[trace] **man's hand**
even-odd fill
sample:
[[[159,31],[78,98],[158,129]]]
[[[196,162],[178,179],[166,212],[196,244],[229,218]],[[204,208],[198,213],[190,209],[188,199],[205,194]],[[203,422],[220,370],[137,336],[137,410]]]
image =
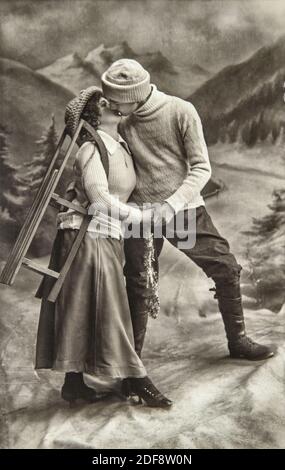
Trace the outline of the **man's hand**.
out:
[[[155,205],[153,206],[154,212],[154,216],[153,220],[155,225],[162,224],[166,224],[174,217],[175,213],[173,208],[166,202],[161,205]]]

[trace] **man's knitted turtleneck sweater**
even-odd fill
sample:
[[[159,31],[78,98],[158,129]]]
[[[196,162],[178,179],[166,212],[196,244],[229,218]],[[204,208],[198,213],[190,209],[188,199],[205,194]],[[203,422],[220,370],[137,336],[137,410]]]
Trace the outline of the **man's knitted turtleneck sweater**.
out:
[[[136,186],[129,200],[140,205],[147,202],[156,203],[168,202],[174,209],[176,213],[185,207],[190,208],[204,205],[204,201],[200,193],[211,176],[211,169],[207,149],[204,138],[201,122],[197,112],[192,104],[181,99],[158,91],[156,87],[152,84],[152,92],[148,100],[135,112],[121,121],[120,133],[127,142],[134,158],[137,180]]]

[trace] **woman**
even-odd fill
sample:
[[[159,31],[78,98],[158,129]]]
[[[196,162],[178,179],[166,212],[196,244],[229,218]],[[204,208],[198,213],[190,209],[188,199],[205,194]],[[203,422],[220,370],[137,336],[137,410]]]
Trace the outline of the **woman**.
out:
[[[123,379],[123,390],[127,396],[134,393],[149,406],[168,407],[173,403],[159,392],[148,377],[143,363],[135,352],[131,319],[123,272],[122,220],[126,223],[136,223],[150,219],[150,211],[143,211],[125,204],[137,183],[132,159],[127,146],[116,130],[121,117],[109,109],[109,104],[98,87],[89,87],[69,103],[66,112],[66,125],[72,137],[82,117],[97,130],[108,152],[109,166],[108,179],[98,150],[87,130],[82,128],[78,141],[79,146],[74,165],[73,203],[91,207],[95,211],[84,238],[68,272],[57,300],[55,306],[46,300],[53,281],[50,277],[45,277],[36,296],[43,298],[37,338],[36,369],[45,368],[65,372],[65,380],[61,392],[62,398],[71,402],[80,399],[91,402],[97,399],[96,391],[85,384],[83,378],[83,372],[108,377]],[[58,232],[53,248],[50,265],[52,269],[60,270],[78,232],[84,216],[70,209],[66,212],[59,212],[57,219]]]

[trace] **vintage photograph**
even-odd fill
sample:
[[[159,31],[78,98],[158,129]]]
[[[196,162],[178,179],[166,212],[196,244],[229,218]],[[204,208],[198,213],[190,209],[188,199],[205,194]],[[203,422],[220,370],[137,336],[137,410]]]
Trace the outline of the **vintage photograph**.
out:
[[[285,449],[285,6],[284,0],[0,0],[0,397],[0,449]]]

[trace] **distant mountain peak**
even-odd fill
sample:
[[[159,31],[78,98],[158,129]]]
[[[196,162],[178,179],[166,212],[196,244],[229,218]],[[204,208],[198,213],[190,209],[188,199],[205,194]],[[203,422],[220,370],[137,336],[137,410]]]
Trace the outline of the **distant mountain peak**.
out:
[[[175,94],[181,97],[185,97],[189,93],[205,80],[209,77],[209,73],[197,64],[192,67],[181,67],[174,64],[159,50],[150,52],[149,51],[139,53],[133,50],[127,41],[123,41],[115,45],[106,45],[102,43],[87,53],[85,57],[76,52],[65,56],[39,71],[43,75],[47,76],[48,78],[69,88],[76,93],[84,87],[92,85],[96,85],[100,86],[102,73],[115,61],[124,58],[132,59],[137,61],[150,72],[152,82],[167,93]]]
[[[85,61],[90,63],[90,62],[94,63],[94,62],[99,60],[108,63],[112,62],[121,58],[126,58],[124,57],[132,58],[136,55],[127,42],[123,40],[123,42],[115,46],[107,47],[102,43],[97,47],[88,52],[87,56],[85,57]]]
[[[78,66],[82,65],[83,61],[83,59],[79,53],[78,52],[75,52],[72,54],[73,58],[73,62],[74,66]]]
[[[82,58],[78,52],[74,52],[74,53],[69,54],[58,59],[56,61],[49,65],[43,68],[38,70],[39,73],[43,73],[45,75],[44,71],[49,71],[53,73],[72,67],[77,67],[81,66],[83,62]]]

